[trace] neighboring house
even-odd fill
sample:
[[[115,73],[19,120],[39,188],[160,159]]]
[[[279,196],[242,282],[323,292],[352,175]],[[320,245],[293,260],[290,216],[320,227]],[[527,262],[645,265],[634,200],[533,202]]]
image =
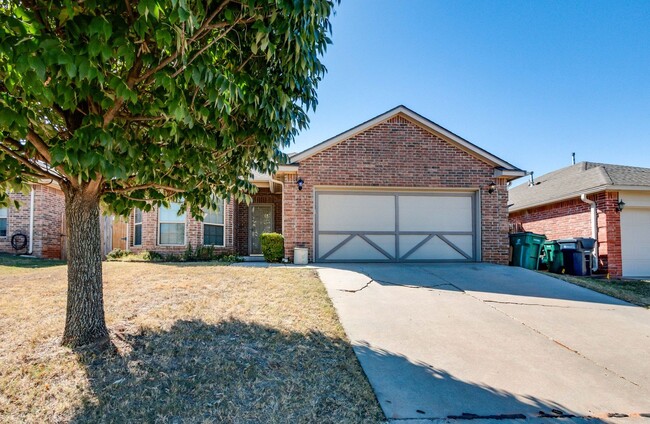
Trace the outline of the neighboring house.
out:
[[[10,193],[11,206],[0,208],[0,253],[13,253],[30,254],[36,257],[45,258],[60,258],[65,255],[64,196],[56,184],[33,184],[29,194],[17,193]],[[11,242],[12,237],[17,234],[27,235],[27,246],[17,252],[13,249]],[[18,209],[13,205],[13,201],[18,201],[20,205]]]
[[[250,204],[224,202],[219,211],[207,211],[204,222],[195,220],[187,213],[178,216],[178,204],[145,213],[137,210],[131,214],[126,236],[130,249],[181,253],[188,245],[214,245],[218,251],[235,251],[241,255],[260,255],[259,234],[270,231],[281,232],[285,238],[285,255],[292,260],[294,247],[308,247],[310,261],[369,261],[392,262],[425,261],[481,261],[505,264],[508,260],[508,235],[507,182],[523,176],[525,172],[404,107],[400,106],[292,157],[288,165],[282,165],[274,176],[255,175],[253,182],[260,188]]]
[[[628,276],[650,276],[650,169],[637,167],[583,162],[537,177],[532,185],[523,184],[509,190],[509,221],[515,231],[523,230],[544,234],[550,239],[557,239],[573,237],[593,237],[597,239],[598,270],[613,277]]]

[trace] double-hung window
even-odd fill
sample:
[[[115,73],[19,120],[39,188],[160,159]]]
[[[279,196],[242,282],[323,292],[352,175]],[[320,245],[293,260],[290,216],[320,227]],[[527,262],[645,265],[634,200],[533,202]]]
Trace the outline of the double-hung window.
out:
[[[8,210],[6,207],[2,207],[1,209],[0,207],[0,237],[6,237],[7,235],[7,224]]]
[[[134,231],[133,246],[142,246],[142,210],[136,208],[134,212]]]
[[[184,210],[179,216],[180,207],[180,203],[170,203],[170,207],[159,207],[159,245],[185,245],[185,226],[186,214]]]
[[[203,244],[213,246],[224,246],[224,203],[223,199],[218,199],[216,209],[204,209],[203,236]]]

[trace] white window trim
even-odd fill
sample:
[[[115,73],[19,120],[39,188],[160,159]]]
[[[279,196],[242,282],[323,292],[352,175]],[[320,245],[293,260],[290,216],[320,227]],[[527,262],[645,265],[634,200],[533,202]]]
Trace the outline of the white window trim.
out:
[[[178,221],[162,221],[160,218],[160,212],[163,207],[158,207],[158,212],[157,235],[157,246],[170,246],[174,247],[185,246],[187,245],[187,210],[185,210],[184,215],[184,219],[182,223],[184,226],[184,242],[181,244],[173,244],[161,243],[161,232],[160,230],[161,224],[182,224]],[[172,203],[177,203],[176,201]]]
[[[139,209],[134,209],[134,214],[133,223],[134,221],[133,230],[133,246],[136,247],[141,247],[142,245],[143,233],[143,212],[144,211],[140,210],[141,219],[139,223],[136,220],[137,215],[136,211]],[[140,243],[136,245],[136,229],[139,224],[141,230],[140,233]]]
[[[8,237],[9,231],[9,227],[8,223],[9,223],[8,219],[9,213],[9,208],[7,207],[2,207],[1,206],[0,211],[4,210],[4,216],[0,214],[0,220],[3,219],[6,221],[5,230],[6,228],[6,233],[4,236],[0,236],[0,239],[5,239]],[[225,232],[224,234],[224,241],[225,239]]]
[[[205,225],[223,226],[223,244],[219,245],[203,244],[203,246],[216,247],[226,247],[226,226],[227,222],[226,209],[226,204],[225,200],[221,199],[223,207],[223,224],[215,224],[202,222],[202,241],[206,240],[205,239]],[[205,208],[204,211],[205,214]]]

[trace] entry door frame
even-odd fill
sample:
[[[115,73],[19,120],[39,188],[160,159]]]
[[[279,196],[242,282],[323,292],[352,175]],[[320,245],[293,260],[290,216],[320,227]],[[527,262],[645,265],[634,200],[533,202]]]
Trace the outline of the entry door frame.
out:
[[[254,256],[262,255],[259,253],[252,253],[252,247],[253,233],[252,229],[253,219],[253,208],[261,206],[262,207],[267,207],[271,209],[270,218],[270,224],[271,232],[275,231],[275,205],[272,203],[256,203],[249,205],[248,222],[248,251],[249,255]]]

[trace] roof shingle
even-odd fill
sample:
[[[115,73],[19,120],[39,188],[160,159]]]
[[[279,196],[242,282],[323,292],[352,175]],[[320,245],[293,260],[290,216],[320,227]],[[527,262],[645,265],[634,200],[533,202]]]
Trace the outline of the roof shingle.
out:
[[[509,210],[512,211],[524,209],[580,196],[582,193],[600,191],[615,187],[625,187],[629,189],[634,187],[645,188],[650,187],[650,168],[637,167],[589,162],[580,162],[580,163],[554,171],[536,178],[535,185],[523,184],[509,190]]]

